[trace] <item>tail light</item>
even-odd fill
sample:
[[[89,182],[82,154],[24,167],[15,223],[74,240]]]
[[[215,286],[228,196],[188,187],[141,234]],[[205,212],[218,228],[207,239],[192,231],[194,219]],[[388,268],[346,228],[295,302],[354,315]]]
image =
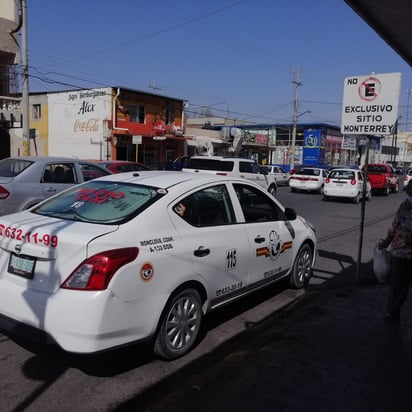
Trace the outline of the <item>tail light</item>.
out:
[[[351,185],[356,185],[356,180],[355,179],[351,179]]]
[[[409,177],[407,176],[409,175],[405,175],[403,179],[404,179],[405,182],[407,182]]]
[[[10,196],[10,192],[5,188],[2,186],[0,186],[0,200],[2,200],[6,199]]]
[[[328,178],[330,177],[326,178],[325,183],[328,183],[326,184],[330,183],[330,178]]]
[[[123,266],[133,261],[138,256],[139,250],[137,247],[131,247],[106,251],[92,256],[81,263],[64,282],[60,287],[64,289],[87,290],[93,290],[93,291],[106,289],[111,279],[117,271]]]

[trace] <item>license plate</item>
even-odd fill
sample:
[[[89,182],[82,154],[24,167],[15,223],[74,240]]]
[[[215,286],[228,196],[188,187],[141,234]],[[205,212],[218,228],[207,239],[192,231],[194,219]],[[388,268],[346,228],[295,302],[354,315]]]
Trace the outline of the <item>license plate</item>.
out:
[[[11,253],[8,269],[9,272],[18,275],[25,277],[30,279],[33,278],[35,265],[36,261],[36,258],[24,255],[18,255]]]

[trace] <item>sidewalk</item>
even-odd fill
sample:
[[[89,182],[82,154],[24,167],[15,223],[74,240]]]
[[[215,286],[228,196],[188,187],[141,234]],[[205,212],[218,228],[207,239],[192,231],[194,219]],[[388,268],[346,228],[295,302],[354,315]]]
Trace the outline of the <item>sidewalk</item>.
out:
[[[197,360],[157,385],[116,410],[153,411],[234,411],[319,412],[323,411],[344,412],[405,412],[412,409],[412,300],[405,304],[399,324],[387,325],[382,322],[385,311],[388,286],[378,284],[372,274],[370,263],[361,266],[360,279],[356,280],[354,263],[347,267],[339,275],[319,286],[308,289],[307,293],[290,306],[273,314],[202,358]]]

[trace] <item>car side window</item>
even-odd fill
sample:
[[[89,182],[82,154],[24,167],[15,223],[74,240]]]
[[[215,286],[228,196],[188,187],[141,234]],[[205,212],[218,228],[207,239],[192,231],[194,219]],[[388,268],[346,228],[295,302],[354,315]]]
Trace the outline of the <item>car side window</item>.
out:
[[[76,183],[74,171],[74,165],[69,163],[57,163],[55,164],[48,164],[45,168],[42,175],[41,183],[57,183],[61,184],[62,183],[72,184]]]
[[[266,195],[256,188],[250,186],[239,184],[234,184],[234,188],[241,206],[246,223],[272,221],[284,220],[284,215],[281,209]]]
[[[198,191],[186,197],[173,206],[174,212],[180,216],[184,220],[191,225],[197,227],[220,226],[235,223],[235,219],[232,205],[225,185],[218,185]]]
[[[81,163],[79,164],[83,178],[84,181],[88,181],[96,178],[110,174],[110,172],[105,172],[104,170],[89,164]]]
[[[252,162],[248,162],[240,161],[239,164],[239,171],[243,173],[252,173],[259,174],[260,172],[259,166],[256,164]]]

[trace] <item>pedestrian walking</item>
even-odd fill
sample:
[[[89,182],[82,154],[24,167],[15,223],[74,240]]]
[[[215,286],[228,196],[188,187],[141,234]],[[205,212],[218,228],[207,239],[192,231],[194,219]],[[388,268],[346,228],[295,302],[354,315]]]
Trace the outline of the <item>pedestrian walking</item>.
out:
[[[379,242],[379,248],[389,248],[391,259],[391,281],[387,305],[387,315],[384,321],[399,321],[401,308],[407,297],[409,288],[410,280],[412,276],[412,179],[405,188],[407,199],[401,203],[393,219],[391,228],[388,231],[387,237]]]

